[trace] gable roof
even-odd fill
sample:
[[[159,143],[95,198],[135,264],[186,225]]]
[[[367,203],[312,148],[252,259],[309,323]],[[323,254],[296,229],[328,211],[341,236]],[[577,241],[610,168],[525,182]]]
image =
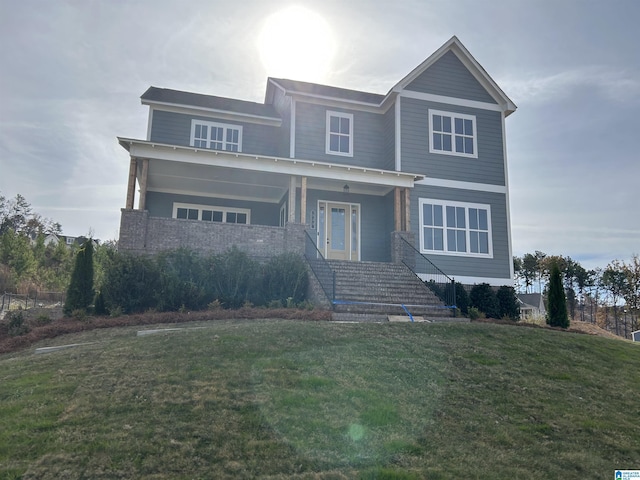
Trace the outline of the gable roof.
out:
[[[515,111],[517,107],[464,46],[455,35],[435,52],[402,79],[391,89],[389,93],[402,91],[419,76],[427,70],[447,53],[450,52],[454,53],[462,63],[491,96],[505,111],[505,116],[507,116]]]
[[[196,108],[247,115],[257,117],[261,117],[279,120],[281,119],[273,106],[265,104],[209,95],[155,87],[152,86],[141,96],[142,104],[156,104],[180,106],[191,106]]]

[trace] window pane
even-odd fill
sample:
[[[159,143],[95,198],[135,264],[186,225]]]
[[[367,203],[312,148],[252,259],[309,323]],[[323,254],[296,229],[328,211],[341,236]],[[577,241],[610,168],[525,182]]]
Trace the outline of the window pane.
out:
[[[457,251],[462,252],[466,252],[466,232],[463,230],[457,230]]]
[[[460,153],[464,153],[464,137],[458,136],[455,137],[456,152]]]
[[[340,133],[346,134],[348,135],[350,131],[350,119],[346,118],[341,118],[340,121]]]
[[[343,153],[349,153],[349,137],[347,136],[341,136],[340,139],[340,149],[339,151]]]
[[[338,152],[339,150],[339,138],[341,138],[337,135],[331,135],[330,138],[330,146],[329,150],[334,152]]]
[[[478,253],[479,249],[478,240],[478,232],[472,232],[474,231],[470,232],[470,252],[474,253]]]
[[[216,140],[221,142],[223,139],[223,128],[215,127],[211,127],[211,138],[212,140]]]
[[[439,115],[434,115],[433,118],[433,127],[434,131],[442,131],[442,117]]]
[[[456,210],[456,214],[457,218],[456,225],[459,228],[464,228],[466,227],[465,214],[465,208],[463,207],[457,207]]]
[[[469,227],[472,229],[477,229],[478,227],[478,209],[473,208],[469,208]]]
[[[330,132],[335,133],[339,132],[339,117],[332,116],[331,118],[330,116]]]
[[[443,229],[435,229],[434,232],[433,249],[436,250],[440,250],[440,251],[444,250],[443,241]]]
[[[202,213],[202,220],[205,221],[212,221],[213,212],[210,210],[203,210]]]
[[[353,207],[351,218],[352,218],[351,227],[351,248],[352,252],[357,252],[358,248],[357,221],[357,209]]]
[[[433,238],[434,229],[427,227],[428,228],[424,228],[424,242],[423,249],[426,250],[432,250],[434,249],[434,245]]]
[[[442,135],[440,134],[434,133],[433,136],[433,149],[436,150],[442,150]]]
[[[197,209],[188,209],[188,219],[194,220],[198,220],[199,212]]]
[[[226,222],[229,223],[237,223],[236,220],[237,214],[234,212],[227,212],[226,217]]]
[[[451,135],[443,135],[442,137],[443,143],[442,151],[452,151],[452,142]]]
[[[487,210],[483,209],[479,209],[478,211],[479,215],[479,228],[482,230],[488,230],[488,225]]]
[[[464,132],[464,124],[463,119],[459,118],[455,118],[454,123],[455,121],[455,133],[458,134],[463,134]]]
[[[346,212],[344,208],[331,208],[331,249],[345,251],[345,216]]]
[[[452,229],[448,229],[447,232],[447,247],[448,251],[456,251],[456,230]]]
[[[488,233],[484,232],[480,232],[482,233],[479,233],[479,253],[489,254],[488,241]]]
[[[177,218],[182,219],[186,219],[187,217],[187,209],[185,208],[178,208],[177,211]]]
[[[447,206],[446,208],[447,222],[447,226],[450,227],[455,227],[456,225],[455,212],[455,207]]]
[[[473,138],[465,137],[464,140],[464,152],[468,154],[474,154],[473,145]]]
[[[214,211],[212,221],[217,222],[222,222],[223,220],[223,212],[221,211]]]
[[[423,225],[433,225],[433,206],[430,204],[423,204]]]
[[[433,225],[438,226],[443,226],[443,215],[442,208],[444,208],[440,205],[435,205],[433,206],[434,212],[434,221]]]
[[[237,216],[237,223],[240,224],[246,224],[247,222],[247,214],[243,213],[238,213]]]
[[[473,124],[472,120],[468,119],[465,119],[464,122],[464,133],[465,135],[472,136],[473,134]]]
[[[443,123],[442,128],[443,126],[442,130],[445,132],[451,133],[451,117],[449,117],[443,116],[442,119]]]

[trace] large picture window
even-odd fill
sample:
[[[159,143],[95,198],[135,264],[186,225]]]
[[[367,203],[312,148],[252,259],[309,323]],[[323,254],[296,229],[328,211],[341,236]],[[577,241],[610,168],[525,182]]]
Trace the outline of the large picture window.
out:
[[[470,157],[477,158],[476,116],[433,110],[429,110],[429,151],[432,153],[437,153]]]
[[[215,150],[220,150],[234,152],[242,152],[242,127],[237,125],[233,125],[209,122],[198,120],[192,120],[191,135],[191,146]]]
[[[492,257],[491,226],[490,222],[491,214],[489,205],[476,204],[426,199],[419,200],[420,212],[420,249],[421,253],[473,256],[481,256]]]
[[[173,218],[195,220],[224,223],[250,224],[250,210],[230,207],[222,207],[202,205],[197,205],[178,203],[174,203],[173,208]]]
[[[353,115],[339,112],[327,111],[326,124],[326,153],[330,154],[348,156],[353,156]]]

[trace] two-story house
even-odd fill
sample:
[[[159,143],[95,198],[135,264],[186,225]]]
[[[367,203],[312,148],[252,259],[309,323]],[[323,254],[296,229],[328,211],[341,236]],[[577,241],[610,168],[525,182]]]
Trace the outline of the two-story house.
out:
[[[258,103],[153,87],[142,95],[142,104],[149,107],[147,139],[118,138],[131,157],[126,207],[122,211],[119,248],[142,253],[185,246],[202,251],[221,252],[235,245],[260,258],[286,251],[303,252],[310,238],[324,258],[361,262],[393,262],[398,241],[407,241],[446,273],[465,285],[486,282],[495,285],[513,284],[505,126],[505,119],[517,108],[455,36],[383,95],[277,78],[268,78],[264,103]],[[135,207],[136,183],[139,191]]]

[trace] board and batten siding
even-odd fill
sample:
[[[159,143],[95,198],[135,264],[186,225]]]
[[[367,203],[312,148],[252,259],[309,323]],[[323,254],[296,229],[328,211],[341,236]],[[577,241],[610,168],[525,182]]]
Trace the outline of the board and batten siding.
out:
[[[297,101],[296,105],[295,132],[296,158],[374,168],[385,169],[388,165],[388,161],[385,157],[385,127],[384,116],[380,114],[318,105]],[[326,111],[331,111],[352,114],[354,118],[353,123],[353,156],[332,155],[326,153]]]
[[[419,202],[420,198],[439,200],[483,204],[490,205],[493,254],[493,258],[481,258],[465,256],[457,256],[442,254],[425,254],[433,263],[450,276],[456,276],[509,279],[512,260],[510,256],[506,200],[506,194],[420,185],[416,185],[411,194],[411,221],[412,229],[415,234],[416,248],[420,249],[420,231]]]
[[[496,102],[453,52],[449,51],[408,85],[404,89],[419,92],[452,97],[496,104]]]
[[[403,97],[401,104],[401,171],[423,174],[433,178],[505,186],[504,156],[502,141],[502,124],[500,112],[450,105]],[[429,152],[429,109],[472,115],[476,117],[477,144],[478,158],[471,158],[460,156]]]
[[[191,125],[192,119],[225,124],[242,126],[242,153],[247,153],[272,156],[283,156],[279,148],[282,144],[280,138],[283,133],[282,128],[246,122],[240,122],[221,119],[211,116],[203,116],[191,115],[160,110],[154,110],[153,115],[150,141],[160,143],[183,146],[190,146]]]

